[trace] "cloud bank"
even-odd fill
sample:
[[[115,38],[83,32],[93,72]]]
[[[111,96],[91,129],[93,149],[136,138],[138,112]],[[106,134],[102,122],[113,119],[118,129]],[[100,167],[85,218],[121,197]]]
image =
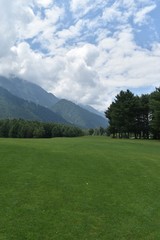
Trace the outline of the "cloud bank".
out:
[[[0,47],[0,74],[7,76],[13,74],[32,82],[36,83],[61,98],[66,98],[76,102],[80,102],[84,104],[89,104],[100,110],[105,110],[111,102],[116,94],[122,89],[139,89],[139,92],[144,89],[159,86],[160,80],[160,31],[157,27],[157,20],[154,14],[160,7],[157,1],[151,0],[125,0],[109,1],[95,0],[94,3],[90,0],[84,0],[80,1],[74,0],[59,1],[45,0],[31,0],[27,1],[23,0],[1,0],[0,5]]]

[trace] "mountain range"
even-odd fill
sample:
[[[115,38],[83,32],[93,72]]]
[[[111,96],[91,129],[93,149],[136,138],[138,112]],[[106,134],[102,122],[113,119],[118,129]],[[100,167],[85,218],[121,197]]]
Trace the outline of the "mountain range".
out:
[[[0,119],[13,118],[20,118],[30,120],[34,120],[46,122],[66,123],[69,123],[59,115],[58,115],[49,109],[31,102],[25,100],[15,96],[5,89],[1,87],[0,88]]]
[[[21,118],[31,120],[35,120],[49,122],[55,122],[72,124],[78,126],[82,128],[88,128],[107,127],[107,120],[96,110],[90,106],[76,104],[72,102],[65,99],[60,99],[51,93],[49,93],[39,86],[35,84],[30,82],[13,76],[8,78],[0,76],[0,119],[9,118]]]
[[[83,128],[95,128],[95,126],[104,126],[104,122],[106,122],[106,120],[98,115],[87,110],[72,102],[65,99],[63,99],[59,101],[52,107],[53,111],[59,115],[66,120],[66,121]]]

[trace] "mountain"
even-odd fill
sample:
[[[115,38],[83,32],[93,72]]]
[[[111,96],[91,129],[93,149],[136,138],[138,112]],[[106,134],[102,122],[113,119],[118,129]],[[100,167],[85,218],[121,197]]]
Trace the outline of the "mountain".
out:
[[[44,89],[37,85],[32,83],[25,80],[20,79],[15,77],[5,78],[7,77],[0,76],[0,87],[2,87],[10,92],[14,95],[25,100],[33,102],[42,106],[50,108],[52,106],[57,102],[60,100],[52,94],[45,91]]]
[[[31,102],[29,102],[13,95],[8,91],[5,89],[1,87],[0,88],[0,119],[4,119],[7,118],[11,119],[16,118],[20,118],[30,120],[36,120],[45,122],[49,122],[68,123],[60,116],[59,116],[52,111],[47,108],[44,107]]]
[[[30,107],[33,106],[35,112],[35,108],[46,107],[40,113],[48,110],[48,114],[50,117],[51,111],[55,114],[55,113],[61,115],[61,120],[58,122],[64,121],[77,125],[84,128],[96,128],[101,126],[106,128],[107,122],[106,118],[99,116],[99,112],[93,108],[89,106],[84,106],[82,107],[78,105],[64,99],[62,100],[58,99],[57,97],[50,93],[49,93],[39,86],[30,82],[12,76],[8,78],[0,76],[0,87],[4,88],[13,95],[19,98],[27,101],[24,107],[23,112],[20,111],[23,118],[25,112],[31,111]],[[44,116],[39,117],[35,114],[34,118],[46,121],[47,115],[46,117],[47,112]],[[52,116],[48,119],[54,119],[57,115]],[[15,113],[18,111],[18,105],[17,107],[17,111],[15,106]],[[12,111],[11,117],[15,114]],[[9,113],[9,110],[6,111]],[[28,114],[27,117],[28,120]],[[30,117],[32,120],[31,116]]]
[[[75,125],[79,126],[83,128],[91,128],[106,127],[107,125],[107,120],[102,117],[96,114],[90,112],[77,105],[70,101],[63,99],[58,102],[52,107],[53,111],[61,116],[69,122]]]
[[[78,104],[79,106],[86,110],[98,115],[104,118],[105,118],[105,114],[104,113],[97,110],[89,105]]]

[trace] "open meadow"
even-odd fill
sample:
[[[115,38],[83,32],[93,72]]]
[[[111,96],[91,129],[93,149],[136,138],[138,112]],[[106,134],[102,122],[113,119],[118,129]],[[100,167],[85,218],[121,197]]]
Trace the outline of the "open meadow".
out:
[[[160,142],[148,140],[122,140],[103,137],[80,137],[78,138],[29,139],[0,139],[0,240],[141,240],[156,240],[160,239]]]

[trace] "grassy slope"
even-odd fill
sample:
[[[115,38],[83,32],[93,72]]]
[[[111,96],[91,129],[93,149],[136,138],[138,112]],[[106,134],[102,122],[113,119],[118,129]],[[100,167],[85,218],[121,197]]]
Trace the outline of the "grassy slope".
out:
[[[160,180],[160,143],[153,141],[117,140],[94,137],[92,138],[86,137],[69,139],[30,140],[0,139],[0,240],[34,240],[32,239],[41,240],[78,240],[114,240],[137,239],[151,240],[160,239],[160,230],[159,226],[160,222],[160,196],[159,192]]]

